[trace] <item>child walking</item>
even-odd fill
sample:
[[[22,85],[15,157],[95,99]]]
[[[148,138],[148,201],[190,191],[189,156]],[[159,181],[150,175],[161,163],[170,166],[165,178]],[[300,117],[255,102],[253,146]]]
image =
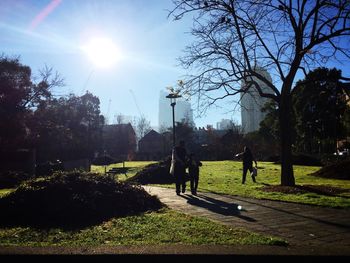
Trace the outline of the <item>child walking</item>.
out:
[[[198,159],[194,153],[191,153],[189,156],[189,164],[188,169],[189,167],[190,186],[192,195],[197,195],[197,191],[199,179],[199,167],[203,165],[202,164]]]

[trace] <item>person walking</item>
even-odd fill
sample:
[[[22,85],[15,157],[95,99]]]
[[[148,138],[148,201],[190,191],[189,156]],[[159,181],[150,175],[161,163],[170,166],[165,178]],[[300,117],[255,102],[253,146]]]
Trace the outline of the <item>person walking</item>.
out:
[[[189,163],[188,167],[189,171],[190,183],[191,192],[193,195],[197,195],[197,191],[199,179],[199,167],[202,166],[202,162],[200,161],[199,160],[195,154],[196,153],[191,153],[189,156]]]
[[[250,173],[253,181],[254,182],[256,182],[255,176],[257,175],[253,173],[253,160],[255,163],[255,170],[257,166],[257,162],[254,157],[249,147],[245,146],[244,149],[244,151],[235,155],[235,157],[241,157],[243,162],[243,169],[242,180],[242,184],[244,184],[246,180],[246,176],[248,169]]]
[[[173,148],[172,159],[174,166],[174,173],[176,188],[176,194],[180,196],[180,189],[182,193],[185,193],[186,187],[186,170],[188,161],[188,157],[187,152],[185,146],[185,141],[181,140],[178,145]]]

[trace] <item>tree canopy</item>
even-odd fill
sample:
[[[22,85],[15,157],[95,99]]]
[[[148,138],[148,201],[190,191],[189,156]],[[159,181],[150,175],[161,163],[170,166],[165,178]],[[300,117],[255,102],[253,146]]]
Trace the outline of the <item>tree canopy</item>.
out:
[[[77,158],[91,158],[95,149],[96,151],[101,143],[102,127],[104,123],[104,119],[100,112],[100,100],[92,94],[88,92],[82,96],[76,96],[72,94],[68,96],[56,98],[52,92],[53,88],[64,86],[64,81],[57,72],[53,72],[53,69],[46,66],[39,72],[40,79],[37,83],[33,79],[31,68],[21,63],[19,58],[10,58],[3,55],[0,58],[0,150],[4,153],[17,150],[23,148],[35,148],[37,152],[37,157],[39,161],[43,161],[52,160],[58,158],[62,159]]]
[[[341,71],[336,69],[318,68],[311,72],[302,80],[298,81],[294,90],[293,103],[296,124],[297,140],[302,148],[309,152],[335,152],[337,149],[337,141],[346,136],[346,129],[343,121],[344,115],[348,106],[345,97],[345,92],[349,89],[340,82],[341,76]]]

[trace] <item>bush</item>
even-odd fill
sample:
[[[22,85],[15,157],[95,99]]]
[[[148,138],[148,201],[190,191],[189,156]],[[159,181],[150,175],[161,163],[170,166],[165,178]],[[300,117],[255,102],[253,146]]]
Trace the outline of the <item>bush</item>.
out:
[[[318,157],[311,155],[299,153],[300,154],[293,154],[293,165],[313,166],[322,166],[322,162],[321,161]],[[280,164],[280,157],[278,156],[271,156],[266,160],[274,162],[276,164]]]
[[[2,171],[4,172],[0,172],[0,189],[7,188],[13,188],[18,186],[23,182],[32,178],[33,177],[24,172],[18,171]]]
[[[175,183],[175,177],[169,173],[171,158],[164,160],[157,163],[150,164],[146,166],[140,171],[136,173],[136,175],[126,180],[126,182],[142,184],[142,185],[153,184],[170,184]],[[186,173],[186,181],[190,180],[188,173]]]
[[[76,227],[85,226],[98,223],[115,216],[121,216],[132,215],[144,212],[148,210],[157,210],[163,206],[157,197],[149,195],[142,187],[116,181],[110,176],[88,173],[72,172],[68,173],[56,172],[53,176],[31,180],[19,186],[17,190],[0,199],[0,209],[2,212],[0,219],[0,223],[7,225],[28,225],[42,227],[52,226],[67,227]]]
[[[55,160],[57,161],[49,161],[36,165],[36,170],[35,172],[37,177],[50,176],[55,172],[58,171],[63,171],[64,169],[62,162],[59,160]]]

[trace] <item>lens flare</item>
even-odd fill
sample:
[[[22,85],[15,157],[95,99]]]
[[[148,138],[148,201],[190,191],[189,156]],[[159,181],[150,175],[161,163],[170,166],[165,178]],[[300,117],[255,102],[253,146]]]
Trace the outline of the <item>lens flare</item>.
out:
[[[82,46],[82,50],[86,53],[88,57],[93,63],[96,67],[103,68],[108,68],[113,66],[120,58],[120,53],[117,47],[110,38],[94,38],[90,39],[86,45]]]

